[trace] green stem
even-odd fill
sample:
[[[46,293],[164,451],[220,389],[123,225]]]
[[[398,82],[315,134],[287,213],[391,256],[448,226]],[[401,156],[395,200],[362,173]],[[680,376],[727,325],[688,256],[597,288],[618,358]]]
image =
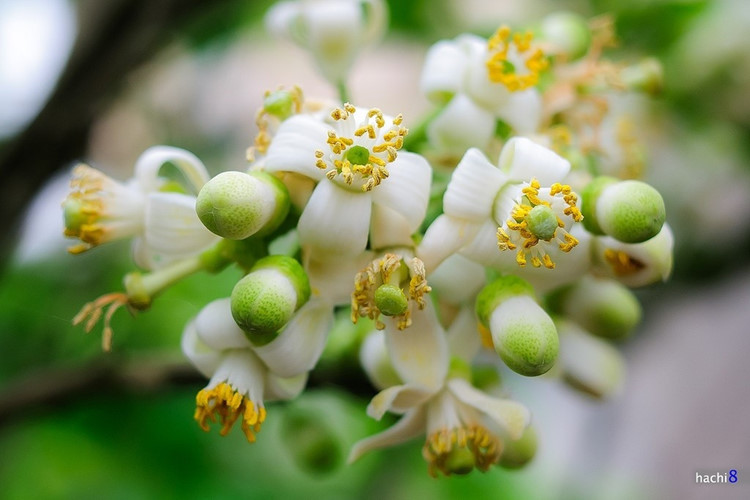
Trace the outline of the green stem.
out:
[[[343,103],[341,104],[350,102],[350,97],[346,83],[341,79],[336,85],[337,90],[339,95],[339,99]]]
[[[130,273],[125,276],[124,284],[130,305],[138,309],[145,309],[149,307],[154,297],[159,293],[182,279],[203,269],[204,267],[203,262],[200,256],[193,257],[178,261],[166,267],[150,273],[144,274],[137,272]]]

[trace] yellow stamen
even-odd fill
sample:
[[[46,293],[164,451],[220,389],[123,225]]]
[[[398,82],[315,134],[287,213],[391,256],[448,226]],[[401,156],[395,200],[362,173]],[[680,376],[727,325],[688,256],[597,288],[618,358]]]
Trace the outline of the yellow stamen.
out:
[[[130,304],[128,295],[124,293],[111,293],[102,296],[93,301],[86,304],[72,320],[72,324],[76,326],[86,320],[84,328],[87,334],[92,330],[104,313],[104,318],[103,322],[104,326],[102,338],[102,349],[110,352],[113,334],[113,331],[110,325],[111,320],[115,312],[122,306],[127,306],[132,315],[136,309]]]
[[[522,34],[518,33],[512,34],[510,28],[502,25],[488,41],[488,50],[491,56],[487,59],[486,64],[490,81],[502,84],[511,92],[524,90],[537,84],[540,72],[547,68],[548,63],[541,49],[532,47],[533,34],[529,32]],[[513,65],[520,63],[524,64],[525,69]],[[517,61],[518,57],[523,61]],[[509,58],[509,51],[512,54]]]
[[[428,470],[431,476],[436,477],[438,470],[448,477],[454,471],[450,469],[448,461],[452,451],[463,448],[469,451],[473,457],[475,468],[483,472],[487,471],[491,466],[499,461],[502,451],[502,442],[485,428],[477,425],[466,428],[442,429],[428,436],[422,450],[423,457],[428,463]]]
[[[226,436],[241,415],[242,419],[241,429],[250,443],[256,442],[255,434],[259,432],[266,417],[266,411],[264,406],[256,407],[255,403],[248,398],[231,387],[228,383],[223,382],[210,389],[204,389],[198,392],[196,399],[195,419],[204,431],[210,431],[210,423],[215,422],[217,414],[222,426],[219,435]]]
[[[527,186],[522,188],[522,194],[513,208],[503,227],[499,227],[496,234],[498,248],[502,251],[519,249],[516,255],[516,262],[520,267],[524,267],[530,262],[533,267],[539,268],[543,266],[548,269],[555,269],[555,264],[550,255],[546,253],[547,243],[556,242],[560,250],[566,253],[571,251],[580,242],[565,230],[565,224],[558,216],[557,221],[557,227],[554,232],[550,231],[548,225],[546,231],[534,234],[529,227],[529,218],[534,208],[538,206],[552,207],[551,202],[540,198],[541,185],[537,179],[532,178]],[[584,218],[576,205],[578,198],[569,185],[556,183],[549,187],[549,197],[561,197],[566,206],[563,210],[563,214],[569,217],[575,222],[579,222]]]
[[[625,252],[607,248],[604,252],[604,257],[606,261],[610,266],[616,276],[628,276],[637,273],[645,267],[644,263],[636,259]]]
[[[326,176],[333,181],[339,174],[346,185],[354,184],[354,174],[359,175],[362,180],[362,191],[369,191],[380,184],[389,175],[387,165],[396,159],[398,150],[403,146],[403,138],[409,131],[401,125],[403,119],[400,114],[393,120],[393,124],[387,130],[384,116],[379,109],[373,108],[367,112],[365,122],[357,125],[352,137],[339,136],[333,131],[328,132],[327,143],[332,151],[327,159],[321,150],[315,150],[316,166],[323,170],[327,170]],[[348,149],[355,144],[355,139],[358,146],[365,147],[370,153],[366,163],[362,165],[351,165],[345,158]],[[330,113],[335,122],[353,119],[356,108],[347,102],[343,108],[336,108]],[[368,144],[369,141],[377,140],[380,134],[382,143]],[[359,144],[364,140],[366,144]]]

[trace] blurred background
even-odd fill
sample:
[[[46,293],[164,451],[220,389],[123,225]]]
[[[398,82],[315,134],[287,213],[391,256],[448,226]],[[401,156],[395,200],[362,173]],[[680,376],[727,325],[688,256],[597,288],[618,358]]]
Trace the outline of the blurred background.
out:
[[[380,45],[364,53],[352,68],[351,100],[417,121],[430,107],[417,90],[423,57],[430,43],[468,31],[487,35],[500,24],[530,25],[548,13],[566,9],[586,16],[613,13],[622,45],[610,55],[618,61],[653,55],[665,66],[664,94],[635,104],[644,122],[641,133],[649,148],[648,180],[663,193],[676,240],[675,272],[669,282],[638,291],[646,316],[635,336],[622,346],[630,372],[621,396],[600,404],[549,380],[510,380],[514,395],[532,409],[541,441],[537,458],[522,471],[495,470],[457,478],[430,479],[417,442],[369,455],[350,468],[343,464],[351,443],[393,422],[372,422],[363,411],[373,392],[357,369],[347,335],[333,337],[305,395],[289,405],[272,405],[257,443],[249,446],[238,431],[225,438],[202,432],[192,419],[195,393],[205,384],[183,361],[178,346],[183,327],[209,300],[228,295],[239,273],[192,276],[162,295],[153,309],[134,319],[123,313],[114,316],[114,353],[101,354],[98,332],[87,336],[69,321],[84,303],[121,287],[122,276],[131,269],[128,243],[109,244],[74,258],[66,252],[60,208],[72,162],[82,159],[120,180],[130,178],[136,157],[152,144],[168,144],[194,151],[213,173],[245,166],[245,151],[255,135],[254,117],[265,90],[300,84],[307,96],[334,97],[336,92],[317,73],[310,57],[293,44],[272,39],[262,24],[270,0],[0,0],[0,209],[5,217],[0,252],[0,498],[523,498],[750,498],[750,362],[750,228],[750,3],[740,0],[524,0],[501,2],[442,0],[391,0],[389,33]],[[737,485],[696,486],[694,474],[719,472],[738,469]],[[300,445],[318,439],[327,444],[325,457],[313,454],[320,447]]]

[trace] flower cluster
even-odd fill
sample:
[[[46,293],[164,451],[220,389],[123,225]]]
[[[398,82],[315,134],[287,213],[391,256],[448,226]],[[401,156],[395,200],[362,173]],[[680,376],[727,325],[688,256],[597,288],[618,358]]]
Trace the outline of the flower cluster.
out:
[[[528,408],[511,399],[502,385],[475,364],[478,357],[529,378],[548,373],[574,389],[600,399],[615,393],[623,378],[623,362],[612,342],[626,338],[640,320],[640,305],[630,289],[668,278],[672,263],[672,238],[660,193],[637,178],[643,171],[643,155],[632,130],[623,131],[609,101],[617,94],[655,90],[659,75],[653,61],[627,66],[610,62],[602,56],[615,38],[606,18],[587,22],[572,14],[550,15],[535,33],[502,26],[487,39],[467,34],[435,44],[426,55],[420,87],[437,108],[417,129],[426,133],[410,135],[411,117],[349,103],[345,79],[359,49],[384,30],[384,6],[381,0],[312,0],[280,3],[268,14],[269,25],[309,48],[322,72],[341,90],[341,102],[307,101],[299,87],[268,92],[256,116],[259,129],[245,171],[224,172],[211,178],[193,154],[172,147],[149,148],[136,163],[134,178],[123,184],[84,164],[74,169],[70,196],[63,203],[67,235],[81,241],[69,250],[77,254],[114,239],[133,238],[135,263],[143,270],[126,275],[123,292],[109,294],[86,305],[74,321],[90,330],[104,317],[104,349],[112,347],[111,317],[119,307],[145,311],[161,291],[188,275],[238,266],[245,274],[226,295],[210,303],[186,326],[181,345],[188,359],[211,381],[196,396],[195,420],[206,431],[216,422],[225,436],[237,421],[248,440],[254,442],[267,415],[266,402],[291,399],[302,392],[325,347],[337,313],[348,308],[352,322],[369,325],[370,333],[361,339],[360,364],[378,392],[366,412],[378,420],[388,411],[402,416],[395,425],[356,444],[349,455],[352,462],[367,452],[424,435],[422,453],[432,475],[521,466],[533,457],[536,440]],[[158,176],[167,161],[177,165],[188,182],[178,186]]]

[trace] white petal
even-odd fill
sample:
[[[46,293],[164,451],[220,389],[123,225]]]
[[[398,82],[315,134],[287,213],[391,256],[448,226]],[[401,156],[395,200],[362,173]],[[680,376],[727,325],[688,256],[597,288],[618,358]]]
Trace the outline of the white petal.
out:
[[[476,236],[470,244],[461,249],[461,254],[479,264],[501,270],[515,271],[518,267],[515,260],[515,252],[511,251],[502,251],[498,248],[496,235],[498,226],[494,220],[487,220],[477,231]]]
[[[354,288],[354,278],[358,272],[367,266],[373,259],[373,253],[367,250],[358,255],[342,258],[338,255],[330,255],[320,252],[315,253],[308,251],[304,254],[303,264],[311,286],[312,295],[320,297],[335,305],[348,305],[351,301],[351,294]]]
[[[264,396],[264,388],[267,369],[250,349],[231,349],[225,353],[219,366],[207,386],[214,387],[222,382],[226,382],[236,390],[245,395],[258,406],[263,406]]]
[[[278,37],[293,37],[291,28],[296,24],[300,14],[300,3],[293,1],[282,1],[272,5],[266,13],[264,21],[269,32]],[[303,42],[299,39],[299,43]]]
[[[349,191],[326,179],[317,185],[298,223],[298,229],[301,243],[303,247],[309,245],[318,250],[336,255],[347,254],[358,254],[365,250],[369,233],[372,199],[370,193]]]
[[[542,113],[542,101],[538,89],[531,88],[526,90],[512,93],[510,97],[495,113],[495,114],[513,128],[515,135],[522,135],[533,134],[537,132],[541,123]]]
[[[215,300],[204,307],[199,313],[195,320],[195,325],[198,335],[203,342],[210,347],[216,350],[247,348],[251,345],[245,334],[234,321],[231,313],[230,298],[224,298]]]
[[[667,279],[671,273],[673,265],[673,252],[674,238],[669,224],[664,224],[661,231],[655,236],[645,242],[633,244],[624,243],[608,236],[595,238],[595,248],[597,269],[601,270],[606,275],[613,278],[630,287],[639,287]],[[618,274],[605,257],[605,251],[610,250],[623,252],[640,263],[643,267],[630,274]]]
[[[159,171],[164,164],[171,163],[178,167],[183,174],[193,186],[197,194],[210,177],[202,161],[188,151],[177,148],[165,146],[155,146],[146,150],[138,159],[135,166],[135,178],[140,188],[144,192],[158,191],[160,183],[158,176]]]
[[[153,267],[161,267],[177,259],[195,255],[205,250],[212,245],[219,241],[219,237],[212,233],[202,224],[195,211],[195,197],[177,193],[156,192],[148,195],[145,214],[145,231],[144,240],[148,250]]]
[[[359,2],[345,1],[324,1],[308,3],[303,11],[304,22],[307,29],[307,39],[306,48],[311,51],[323,74],[332,84],[345,80],[354,58],[361,47],[362,41],[361,32],[364,28]]]
[[[400,213],[382,204],[373,204],[370,229],[370,244],[371,248],[378,249],[393,247],[413,247],[413,242],[411,236],[415,231],[409,221]]]
[[[443,201],[445,213],[451,216],[474,221],[481,221],[491,216],[494,200],[501,187],[506,181],[506,177],[496,166],[492,165],[478,149],[473,148],[468,150],[454,171],[449,182]]]
[[[424,236],[417,249],[417,257],[423,261],[428,274],[437,267],[447,258],[472,241],[480,227],[479,223],[456,218],[443,214],[434,220],[427,229]]]
[[[359,354],[360,364],[371,382],[377,389],[382,390],[395,385],[403,385],[403,381],[400,380],[393,367],[388,354],[384,333],[382,330],[372,330],[365,338],[360,347]]]
[[[514,137],[507,142],[501,152],[498,162],[501,170],[508,173],[510,179],[518,181],[527,181],[535,177],[544,187],[563,180],[570,170],[570,163],[551,150],[524,137]]]
[[[489,110],[493,111],[505,104],[512,94],[503,84],[492,82],[489,77],[488,70],[486,64],[488,56],[486,43],[481,47],[477,47],[472,50],[471,58],[467,66],[467,76],[466,80],[465,91],[475,102]]]
[[[456,42],[443,40],[436,43],[429,49],[425,57],[425,61],[420,80],[420,89],[433,102],[442,102],[446,95],[459,93],[463,85],[464,71],[467,61],[467,55]]]
[[[396,160],[389,165],[389,177],[372,190],[373,202],[390,208],[402,215],[408,222],[412,231],[416,231],[424,219],[430,194],[432,170],[427,161],[420,155],[408,152],[399,152]]]
[[[477,319],[473,307],[471,306],[464,306],[451,324],[447,332],[447,336],[451,355],[469,363],[474,359],[481,346]]]
[[[427,136],[431,144],[439,150],[450,152],[457,155],[461,155],[469,148],[474,147],[483,149],[487,147],[495,131],[496,125],[496,119],[490,111],[478,105],[464,94],[457,94],[437,116],[430,123],[427,130]]]
[[[483,413],[508,432],[512,439],[519,439],[530,422],[531,415],[528,409],[523,405],[514,401],[492,397],[471,386],[466,380],[456,378],[449,381],[448,385],[455,397]]]
[[[348,463],[350,464],[356,461],[367,452],[374,450],[397,445],[424,434],[425,428],[425,414],[424,409],[420,408],[406,414],[395,424],[386,430],[357,442],[353,447],[348,458]]]
[[[379,421],[386,412],[399,413],[404,413],[422,405],[434,394],[434,390],[429,390],[423,387],[412,385],[398,385],[386,389],[377,394],[371,401],[367,408],[367,415]]]
[[[429,283],[433,290],[440,300],[453,304],[458,305],[473,298],[486,282],[486,276],[484,268],[480,265],[459,254],[454,254],[447,259],[429,275]]]
[[[306,385],[308,377],[308,373],[303,373],[293,377],[286,378],[277,376],[272,373],[268,373],[265,382],[265,397],[267,401],[282,400],[290,400],[299,396],[304,389]]]
[[[316,161],[315,150],[327,151],[329,147],[326,143],[328,131],[332,129],[319,120],[307,115],[294,115],[286,120],[281,124],[268,149],[266,157],[264,158],[265,170],[272,172],[283,171],[295,172],[315,180],[323,179],[325,173],[315,165]]]
[[[394,325],[394,321],[386,321],[386,341],[393,365],[397,373],[405,383],[432,389],[441,387],[447,373],[449,356],[447,342],[444,332],[438,321],[432,302],[428,300],[424,310],[415,310],[412,315],[412,326],[402,331],[398,330]]]
[[[191,363],[201,373],[206,377],[210,378],[216,370],[222,358],[222,353],[209,347],[199,338],[195,325],[195,321],[191,321],[185,328],[181,340],[182,351]]]
[[[326,301],[313,299],[299,309],[277,337],[272,341],[264,346],[254,347],[255,352],[265,363],[274,374],[284,377],[291,377],[311,370],[316,364],[325,345],[325,341],[333,323],[333,308]]]

